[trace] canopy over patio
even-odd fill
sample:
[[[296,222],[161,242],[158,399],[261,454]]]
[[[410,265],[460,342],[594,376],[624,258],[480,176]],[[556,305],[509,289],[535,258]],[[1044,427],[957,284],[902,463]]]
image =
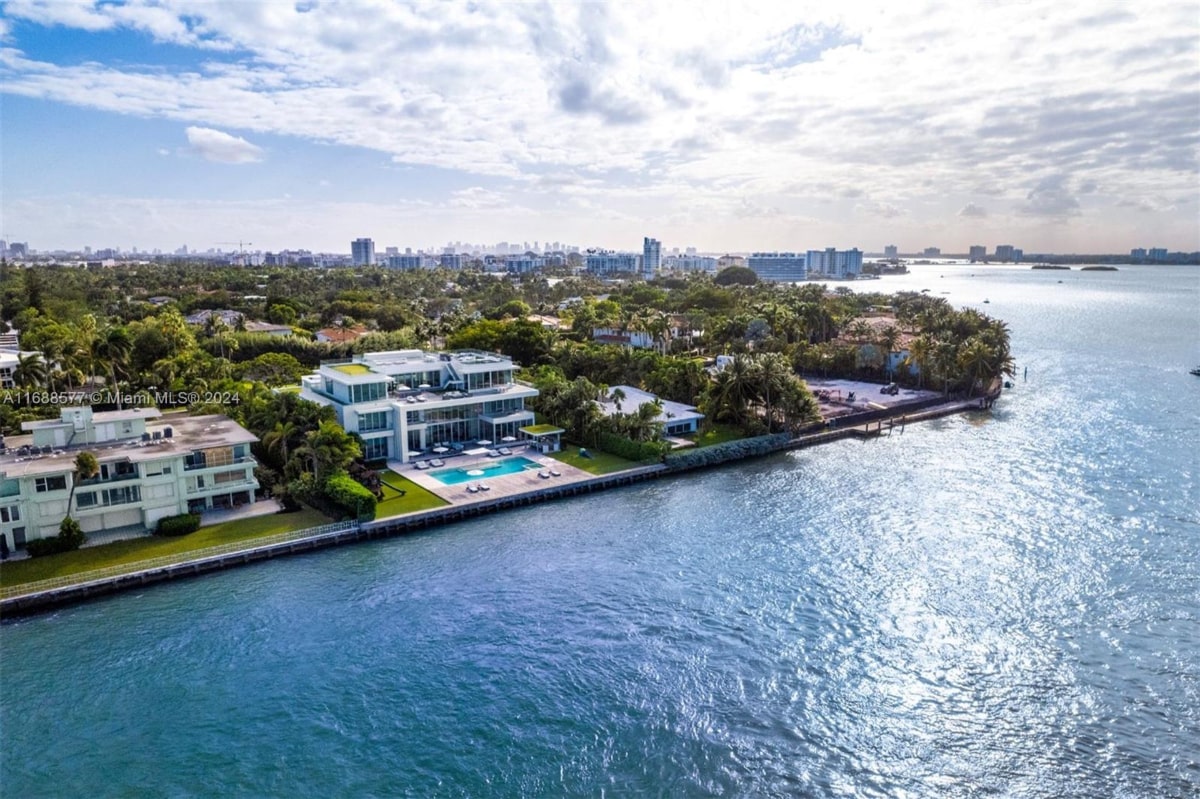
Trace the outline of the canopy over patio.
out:
[[[520,432],[530,439],[543,453],[556,452],[561,449],[561,435],[566,431],[562,428],[547,424],[540,424],[520,428]]]

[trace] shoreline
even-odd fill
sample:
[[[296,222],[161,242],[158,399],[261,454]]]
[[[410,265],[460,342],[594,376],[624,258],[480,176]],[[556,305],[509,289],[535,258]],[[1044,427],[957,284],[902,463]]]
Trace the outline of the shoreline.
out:
[[[508,495],[365,522],[341,522],[284,534],[271,541],[216,554],[88,579],[86,571],[78,575],[84,579],[38,590],[38,583],[28,583],[34,590],[0,598],[0,623],[145,586],[220,571],[264,560],[358,542],[393,537],[524,506],[627,486],[786,451],[804,449],[848,438],[873,438],[898,427],[960,413],[986,409],[992,403],[985,397],[922,404],[918,407],[897,407],[891,412],[792,438],[777,435],[741,440],[755,443],[756,450],[671,466],[662,462]],[[23,586],[14,586],[10,591],[20,591]]]

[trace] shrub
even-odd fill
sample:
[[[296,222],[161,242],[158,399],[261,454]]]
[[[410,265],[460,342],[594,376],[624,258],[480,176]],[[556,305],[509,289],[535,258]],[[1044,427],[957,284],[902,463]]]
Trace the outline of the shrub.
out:
[[[648,461],[660,461],[670,449],[670,444],[666,442],[639,442],[611,433],[601,433],[597,438],[597,449],[629,460],[641,462]]]
[[[79,546],[73,545],[68,541],[64,541],[59,535],[46,538],[31,540],[26,543],[25,548],[26,553],[32,558],[40,557],[74,550]]]
[[[57,537],[66,551],[78,549],[82,544],[86,542],[86,536],[78,522],[70,516],[66,516],[60,524],[60,531]]]
[[[374,518],[376,506],[376,498],[372,492],[345,473],[338,473],[325,480],[324,495],[346,514],[352,517],[370,519]]]
[[[160,519],[157,526],[156,535],[165,536],[182,536],[196,531],[200,527],[201,518],[199,514],[181,514]]]

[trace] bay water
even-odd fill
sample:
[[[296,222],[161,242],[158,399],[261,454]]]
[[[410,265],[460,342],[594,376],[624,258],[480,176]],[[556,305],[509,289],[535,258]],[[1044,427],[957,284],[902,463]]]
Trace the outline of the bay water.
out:
[[[922,290],[1007,320],[1019,376],[992,411],[913,425],[877,440],[844,442],[438,528],[422,534],[285,559],[84,604],[0,627],[0,792],[4,797],[257,796],[1182,797],[1200,795],[1200,379],[1187,373],[1200,363],[1200,267],[1126,266],[1113,273],[936,264],[855,288]]]

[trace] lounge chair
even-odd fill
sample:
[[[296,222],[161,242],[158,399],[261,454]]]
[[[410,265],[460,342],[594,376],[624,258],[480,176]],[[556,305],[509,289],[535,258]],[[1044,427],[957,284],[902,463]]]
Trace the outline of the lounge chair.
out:
[[[550,468],[549,472],[551,476],[556,477],[561,476],[561,472],[554,468]]]
[[[490,448],[487,452],[487,457],[494,458],[500,456],[500,452]]]
[[[490,485],[483,483],[478,484],[478,489],[485,492],[490,490]]]
[[[506,447],[500,447],[497,451],[502,455],[507,456],[512,455],[512,450]]]
[[[442,467],[445,465],[443,460],[439,459],[433,459],[429,461],[430,466],[435,467]]]
[[[429,469],[429,463],[422,461],[417,461],[414,465],[416,469],[421,471]]]
[[[544,479],[549,479],[550,475],[547,471],[543,470],[538,472],[539,478]]]
[[[468,484],[466,488],[468,493],[476,493],[480,490],[479,487],[474,484]]]

